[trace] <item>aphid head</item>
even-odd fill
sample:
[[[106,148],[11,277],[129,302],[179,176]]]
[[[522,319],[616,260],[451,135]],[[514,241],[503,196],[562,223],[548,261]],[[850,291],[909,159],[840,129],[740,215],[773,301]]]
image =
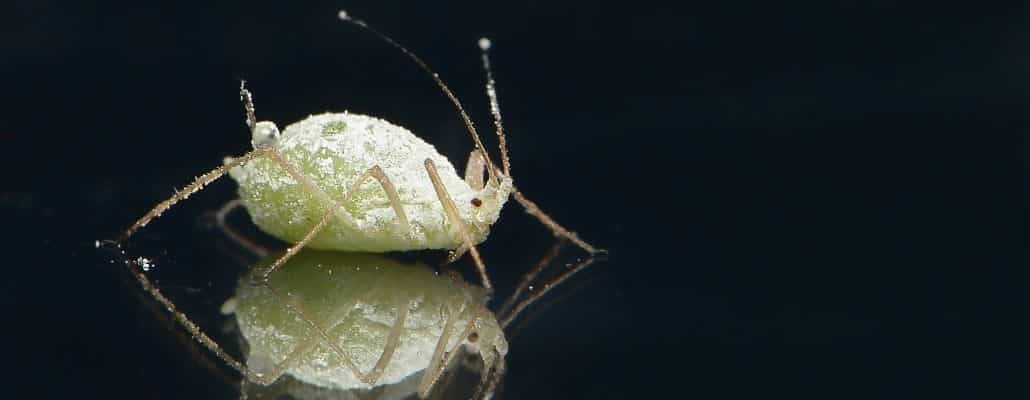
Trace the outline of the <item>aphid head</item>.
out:
[[[511,178],[506,176],[500,175],[498,178],[490,180],[471,200],[472,217],[471,222],[479,231],[485,231],[498,220],[500,212],[507,201],[513,189],[513,182]]]
[[[280,136],[280,132],[275,123],[268,121],[262,121],[255,124],[252,130],[252,138],[251,142],[254,149],[258,149],[267,148],[276,145]]]
[[[502,329],[495,321],[476,321],[475,323],[480,326],[479,329],[473,331],[464,341],[466,353],[471,356],[478,355],[481,359],[483,363],[483,373],[487,373],[487,370],[496,365],[496,363],[503,360],[508,352],[509,346]]]

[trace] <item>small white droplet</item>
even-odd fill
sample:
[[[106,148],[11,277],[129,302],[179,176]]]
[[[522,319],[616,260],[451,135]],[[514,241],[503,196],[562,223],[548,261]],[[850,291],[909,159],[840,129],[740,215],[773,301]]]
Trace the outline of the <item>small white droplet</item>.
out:
[[[535,290],[534,289],[534,285],[533,287],[532,285],[527,288],[531,291]]]
[[[484,37],[479,39],[478,44],[481,50],[485,51],[490,49],[492,44],[489,38]]]
[[[101,241],[97,240],[95,242],[95,248],[100,248],[101,243],[99,242]]]
[[[151,261],[143,257],[138,257],[136,261],[137,265],[139,265],[144,272],[147,272],[151,270],[154,266],[151,262]]]
[[[338,13],[338,18],[342,20],[349,20],[350,18],[346,10],[339,10]]]

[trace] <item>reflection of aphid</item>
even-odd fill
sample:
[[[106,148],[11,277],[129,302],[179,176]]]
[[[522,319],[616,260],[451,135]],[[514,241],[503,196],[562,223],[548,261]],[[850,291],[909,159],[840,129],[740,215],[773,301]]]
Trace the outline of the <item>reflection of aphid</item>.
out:
[[[239,361],[208,336],[155,287],[136,261],[120,250],[126,264],[137,280],[195,339],[249,381],[267,387],[286,375],[314,386],[306,390],[358,390],[399,383],[389,390],[404,393],[416,392],[421,399],[433,392],[441,376],[461,362],[480,361],[480,382],[473,398],[491,398],[503,376],[508,345],[505,331],[525,309],[594,261],[592,257],[569,266],[542,284],[536,281],[558,255],[563,241],[559,241],[522,280],[513,293],[495,313],[485,306],[490,296],[485,288],[467,284],[457,275],[441,276],[421,264],[404,264],[374,253],[352,253],[304,249],[291,258],[288,266],[274,273],[263,283],[254,276],[244,276],[234,297],[224,304],[221,312],[235,314],[240,333],[246,342],[247,362]],[[261,264],[266,265],[278,258],[265,256]],[[233,239],[240,235],[222,224]],[[261,275],[264,269],[256,267],[250,275]],[[475,358],[462,360],[464,354]]]
[[[490,160],[475,128],[457,99],[439,77],[419,58],[393,40],[341,11],[340,18],[366,30],[399,49],[430,75],[459,111],[476,145],[468,160],[464,179],[459,178],[453,166],[431,146],[405,129],[376,118],[348,113],[330,113],[312,116],[285,129],[282,134],[272,121],[257,121],[251,93],[241,84],[241,97],[244,102],[254,150],[240,157],[226,159],[225,165],[203,175],[172,197],[160,203],[125,231],[120,241],[124,242],[128,237],[172,206],[228,172],[238,182],[240,197],[256,225],[268,233],[294,245],[257,278],[264,281],[303,246],[325,249],[380,252],[419,249],[450,249],[452,261],[467,251],[471,253],[484,287],[491,288],[484,263],[475,245],[485,240],[510,194],[555,234],[571,241],[593,255],[599,251],[554,221],[517,190],[512,180],[503,127],[487,54],[490,43],[484,38],[480,42],[484,67],[487,73],[487,91],[497,131],[503,170]]]
[[[485,305],[487,294],[483,288],[466,284],[460,279],[438,276],[426,266],[403,264],[375,254],[303,250],[290,260],[289,265],[272,276],[268,285],[252,285],[250,278],[243,278],[232,304],[241,333],[248,344],[247,368],[260,378],[258,384],[271,385],[285,373],[313,385],[337,389],[361,389],[396,383],[413,374],[422,372],[417,388],[420,397],[427,396],[447,367],[462,354],[476,355],[482,362],[482,388],[487,394],[503,372],[508,345],[502,327],[512,316],[510,307],[497,317]],[[302,311],[326,336],[296,316]]]

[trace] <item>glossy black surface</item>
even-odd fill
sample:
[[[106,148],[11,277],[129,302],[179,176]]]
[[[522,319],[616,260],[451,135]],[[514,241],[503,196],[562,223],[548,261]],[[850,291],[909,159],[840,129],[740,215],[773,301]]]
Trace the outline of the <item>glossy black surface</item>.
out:
[[[930,4],[713,2],[672,6],[658,2],[375,5],[232,2],[158,5],[18,0],[6,15],[1,41],[0,214],[4,228],[1,298],[7,378],[21,398],[235,398],[234,389],[213,373],[153,314],[119,265],[92,247],[95,239],[111,238],[175,188],[250,146],[237,93],[238,78],[248,79],[260,118],[286,125],[314,112],[343,109],[376,115],[414,130],[462,167],[471,145],[452,106],[414,65],[370,35],[335,20],[340,6],[376,26],[424,57],[454,89],[484,133],[491,132],[476,39],[489,35],[517,183],[557,219],[611,252],[611,258],[577,279],[579,289],[531,322],[512,343],[505,398],[814,398],[1019,398],[1026,303],[1030,108],[1030,8]],[[218,307],[242,269],[201,216],[233,197],[233,185],[226,180],[191,199],[142,232],[133,249],[159,262],[153,276],[220,339]],[[500,287],[507,289],[550,245],[549,234],[512,204],[482,249]]]

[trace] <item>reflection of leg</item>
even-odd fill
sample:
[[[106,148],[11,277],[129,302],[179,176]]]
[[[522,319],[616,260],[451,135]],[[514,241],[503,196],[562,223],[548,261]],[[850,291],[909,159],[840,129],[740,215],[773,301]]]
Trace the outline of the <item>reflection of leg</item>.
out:
[[[372,384],[372,382],[366,382],[357,365],[345,354],[347,354],[338,344],[329,337],[326,331],[320,327],[311,319],[307,315],[307,314],[300,305],[290,300],[288,297],[281,294],[268,283],[262,285],[271,292],[275,296],[292,312],[298,315],[318,336],[338,357],[344,363],[345,367],[353,373],[356,378],[367,384]]]
[[[496,362],[492,365],[484,365],[481,374],[481,381],[477,388],[477,392],[472,397],[472,399],[491,399],[499,384],[502,379],[505,372],[505,363],[502,356],[496,354]]]
[[[541,285],[539,290],[535,291],[525,299],[520,301],[504,315],[498,315],[500,326],[506,327],[527,307],[541,298],[556,286],[558,286],[575,274],[591,265],[596,259],[592,257],[578,263],[557,277]]]
[[[436,345],[429,365],[426,369],[418,387],[419,398],[426,398],[430,390],[436,383],[447,366],[444,362],[447,343],[450,341],[453,328],[458,317],[465,309],[465,304],[463,303],[462,308],[456,311],[452,310],[449,314],[447,320]]]
[[[483,316],[478,314],[475,307],[464,307],[470,313],[467,324],[457,338],[455,346],[447,351],[446,346],[446,342],[450,341],[449,335],[442,335],[440,340],[444,342],[443,347],[438,341],[437,350],[444,349],[443,355],[439,355],[434,352],[434,362],[440,361],[436,368],[425,370],[428,376],[424,376],[419,386],[419,398],[426,398],[432,388],[446,368],[451,365],[453,360],[462,350],[462,345],[465,339],[474,333],[479,334],[475,327]]]
[[[156,300],[174,317],[177,322],[187,330],[194,339],[214,354],[227,365],[248,379],[255,380],[259,378],[243,364],[231,356],[226,352],[197,325],[188,318],[186,314],[178,310],[174,303],[164,295],[140,269],[138,263],[132,260],[125,260],[126,267],[136,279],[143,289],[147,292]]]
[[[286,371],[297,366],[300,361],[312,351],[322,342],[318,336],[313,334],[302,341],[281,361],[275,364],[272,370],[264,374],[264,381],[259,383],[266,386],[273,383]],[[331,332],[338,327],[349,321],[357,302],[353,300],[340,309],[345,310],[339,318],[335,318],[325,330],[327,332]],[[362,375],[357,369],[351,371],[359,380]],[[344,361],[345,365],[354,365],[351,360]],[[340,357],[345,357],[345,355],[340,355]]]
[[[501,317],[507,314],[521,296],[523,291],[527,290],[538,275],[549,266],[554,259],[560,252],[566,242],[559,239],[544,256],[539,260],[534,268],[523,275],[519,284],[502,306],[497,309],[496,316]]]
[[[229,225],[227,221],[228,215],[243,205],[241,199],[235,199],[228,202],[214,213],[214,217],[216,225],[228,238],[239,246],[250,252],[255,256],[259,258],[265,258],[269,253],[269,251],[237,231],[236,229]]]
[[[387,337],[383,352],[380,356],[372,370],[364,377],[364,381],[372,386],[380,379],[399,345],[399,339],[409,310],[408,299],[397,303],[397,315],[393,325],[392,325]]]
[[[384,190],[397,217],[397,222],[396,226],[399,232],[407,233],[411,231],[407,217],[394,185],[380,167],[376,165],[367,170],[352,186],[348,191],[346,199],[348,201],[356,191],[367,179],[372,178],[376,179]]]
[[[540,222],[546,226],[557,236],[566,238],[592,255],[606,252],[602,249],[598,249],[579,238],[576,233],[568,230],[560,225],[544,212],[533,202],[524,196],[520,191],[516,190],[513,194],[514,198],[524,207],[527,213],[537,218]]]
[[[431,159],[426,159],[424,163],[438,197],[453,228],[457,230],[464,245],[472,255],[477,268],[479,272],[483,287],[489,290],[493,288],[486,271],[486,267],[479,253],[471,239],[471,236],[454,203],[447,191],[442,181],[434,164]]]

